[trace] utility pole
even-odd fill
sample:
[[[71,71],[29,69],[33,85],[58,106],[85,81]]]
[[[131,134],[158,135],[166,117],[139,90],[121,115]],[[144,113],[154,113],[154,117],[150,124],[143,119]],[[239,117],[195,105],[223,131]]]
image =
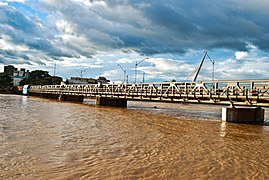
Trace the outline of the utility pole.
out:
[[[123,69],[121,65],[119,63],[118,65],[122,70],[124,73],[124,81],[123,81],[125,84],[126,71],[126,69]],[[127,74],[127,79],[128,79],[128,75]],[[127,81],[128,81],[128,80],[127,80]]]
[[[54,65],[54,71],[53,76],[57,75],[56,74],[56,62]]]
[[[86,68],[83,70],[78,71],[77,69],[77,71],[80,75],[81,78],[83,78],[83,73],[87,71],[87,70],[91,68],[89,67],[87,68]]]
[[[212,60],[208,54],[207,55],[207,56],[212,64],[212,81],[214,81],[215,74],[214,70],[215,71],[214,69],[216,68],[214,67],[215,63],[213,59]]]
[[[141,63],[147,59],[150,59],[148,58],[144,58],[144,59],[138,62],[136,62],[135,67],[135,74],[134,83],[136,84],[137,70],[137,66]]]
[[[54,65],[54,70],[53,75],[52,82],[53,86],[55,83],[56,69],[56,61]]]
[[[143,84],[145,81],[145,73],[143,73]]]

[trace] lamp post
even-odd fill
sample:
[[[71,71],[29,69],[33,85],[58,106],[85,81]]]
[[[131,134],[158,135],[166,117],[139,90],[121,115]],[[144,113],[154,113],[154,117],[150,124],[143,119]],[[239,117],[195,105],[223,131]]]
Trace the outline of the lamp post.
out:
[[[145,73],[143,73],[143,84],[145,81]]]
[[[83,73],[87,71],[87,70],[91,68],[89,67],[87,68],[86,68],[83,70],[78,71],[77,69],[77,71],[80,75],[82,79],[83,77]]]
[[[124,81],[123,81],[125,84],[126,71],[126,69],[123,69],[121,65],[119,64],[117,65],[121,68],[124,73]],[[127,76],[127,82],[128,80],[128,74]]]
[[[207,53],[207,56],[212,64],[212,81],[214,81],[214,78],[215,74],[214,70],[215,66],[214,68],[215,63],[214,60],[213,61]]]
[[[144,59],[138,62],[136,62],[135,67],[135,76],[134,80],[135,78],[134,83],[136,84],[137,70],[137,66],[141,63],[147,59],[150,59],[148,58],[144,58]]]

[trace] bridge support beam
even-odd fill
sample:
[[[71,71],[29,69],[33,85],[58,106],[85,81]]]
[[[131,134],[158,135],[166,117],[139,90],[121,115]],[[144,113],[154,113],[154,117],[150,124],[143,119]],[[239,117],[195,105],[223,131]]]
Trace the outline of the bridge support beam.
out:
[[[125,99],[120,98],[116,98],[100,97],[96,97],[96,105],[103,106],[107,106],[122,107],[127,107],[127,100]]]
[[[41,93],[40,96],[40,97],[44,98],[53,99],[58,99],[59,95],[57,94]]]
[[[224,121],[238,123],[263,123],[264,121],[264,109],[263,109],[259,107],[237,107],[239,108],[232,107],[228,107],[226,108],[222,108],[222,120]]]
[[[64,101],[81,102],[83,102],[84,98],[84,96],[78,95],[71,95],[61,94],[63,95],[59,95],[59,100]]]

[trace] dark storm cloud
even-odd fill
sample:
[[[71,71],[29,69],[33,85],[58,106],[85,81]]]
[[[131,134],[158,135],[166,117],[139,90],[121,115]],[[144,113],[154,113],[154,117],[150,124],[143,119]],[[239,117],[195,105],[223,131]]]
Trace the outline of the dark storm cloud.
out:
[[[5,64],[26,64],[30,65],[33,64],[29,61],[30,59],[27,55],[19,53],[20,52],[12,51],[8,51],[0,50],[0,63]]]
[[[41,65],[45,63],[41,61],[31,58],[38,54],[38,55],[43,54],[43,60],[52,59],[58,59],[61,57],[78,57],[79,53],[72,51],[67,48],[63,48],[63,43],[60,38],[57,38],[57,33],[50,28],[46,26],[46,23],[39,20],[36,17],[32,18],[28,17],[14,8],[6,5],[0,5],[0,40],[2,40],[14,47],[8,50],[1,50],[0,53],[2,56],[2,63],[7,64],[13,59],[15,63],[23,63],[27,64],[31,61]],[[24,46],[23,50],[19,48],[17,50],[16,47]],[[7,36],[9,38],[3,38]],[[7,63],[4,63],[5,59]]]
[[[229,0],[223,1],[218,0],[214,1],[207,0],[201,1],[192,0],[184,1],[177,1],[173,0],[163,1],[158,0],[149,2],[143,1],[114,0],[106,1],[90,1],[92,6],[86,6],[80,1],[65,0],[63,1],[53,1],[53,3],[46,3],[48,10],[58,11],[62,18],[73,24],[76,32],[84,35],[99,48],[104,49],[117,49],[122,48],[122,50],[131,49],[143,54],[176,53],[180,54],[189,49],[215,49],[222,48],[236,50],[246,50],[249,43],[268,51],[269,44],[265,42],[268,40],[268,24],[266,20],[268,12],[260,10],[268,8],[268,3],[264,2],[261,6],[254,7],[249,5],[252,1],[239,1],[235,3]]]
[[[30,59],[27,55],[19,53],[18,51],[14,51],[8,50],[9,51],[5,50],[0,50],[0,54],[4,57],[5,57],[9,59],[16,59],[21,58],[26,60],[30,60]]]
[[[35,51],[42,52],[47,58],[60,59],[64,57],[69,58],[78,58],[82,56],[90,58],[99,52],[112,52],[116,51],[129,52],[135,51],[144,55],[149,55],[169,53],[176,54],[183,54],[189,50],[197,50],[228,49],[236,51],[247,51],[249,43],[265,51],[269,50],[269,23],[267,22],[269,3],[264,0],[257,0],[255,3],[250,0],[239,0],[235,1],[229,0],[218,0],[214,1],[208,0],[199,1],[195,0],[182,1],[172,0],[163,1],[159,0],[152,1],[130,0],[91,0],[87,1],[77,0],[49,0],[51,1],[40,1],[39,11],[42,11],[42,18],[37,16],[33,18],[16,9],[6,5],[0,5],[0,33],[10,37],[9,42],[18,45],[24,45],[28,47],[31,52]],[[26,60],[31,56],[22,57],[18,57]],[[15,56],[11,56],[8,58],[15,58]],[[5,53],[1,56],[7,56]],[[31,6],[30,0],[28,5]],[[47,17],[43,16],[47,13]]]
[[[162,42],[169,46],[170,45],[174,47],[179,45],[183,49],[191,48],[194,49],[211,49],[224,48],[236,50],[246,50],[247,42],[254,43],[254,39],[260,38],[261,34],[266,33],[267,29],[265,29],[268,23],[264,22],[259,24],[255,22],[256,18],[247,16],[247,11],[238,10],[233,4],[226,1],[197,1],[192,0],[188,1],[168,1],[171,3],[163,3],[154,1],[155,3],[151,5],[148,9],[144,10],[145,17],[155,26],[156,31],[159,31],[161,36],[166,36],[168,41]],[[162,31],[158,30],[160,29],[165,29]],[[170,44],[166,43],[170,41]],[[157,43],[158,39],[156,39]]]
[[[0,63],[5,64],[26,64],[30,65],[34,63],[41,65],[45,65],[45,63],[41,61],[39,57],[33,56],[32,57],[33,52],[25,52],[13,50],[1,50],[0,48],[0,59],[1,59]]]

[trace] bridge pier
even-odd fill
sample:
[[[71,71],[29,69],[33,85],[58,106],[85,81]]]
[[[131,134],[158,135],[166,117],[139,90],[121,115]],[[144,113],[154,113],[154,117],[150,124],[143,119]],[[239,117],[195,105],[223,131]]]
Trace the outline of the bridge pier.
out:
[[[79,102],[83,102],[84,98],[84,96],[80,95],[70,95],[62,94],[58,96],[59,100],[64,101],[68,101]]]
[[[237,107],[239,108],[232,107],[228,107],[226,108],[222,108],[222,120],[224,121],[238,123],[263,123],[264,121],[264,109],[263,109],[259,107]]]
[[[53,99],[58,99],[59,95],[57,94],[41,93],[40,96],[40,97],[44,98]]]
[[[114,98],[102,97],[98,96],[97,98],[96,96],[96,105],[103,106],[107,106],[122,107],[127,107],[127,101],[126,99],[118,98]]]

